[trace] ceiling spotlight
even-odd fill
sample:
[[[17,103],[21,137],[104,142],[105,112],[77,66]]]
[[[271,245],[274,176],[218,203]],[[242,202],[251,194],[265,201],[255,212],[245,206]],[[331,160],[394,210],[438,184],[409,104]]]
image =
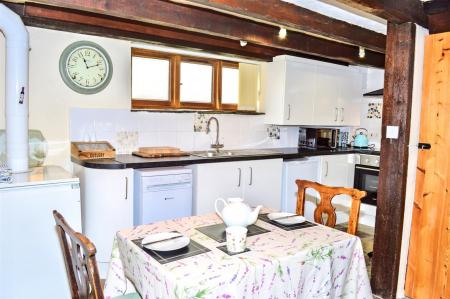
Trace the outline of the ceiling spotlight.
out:
[[[279,34],[278,34],[280,39],[285,39],[287,35],[287,32],[286,28],[280,27]]]
[[[241,47],[245,47],[247,45],[247,41],[243,40],[240,40],[240,45]]]
[[[359,58],[364,58],[366,53],[365,54],[365,49],[363,47],[359,47]]]

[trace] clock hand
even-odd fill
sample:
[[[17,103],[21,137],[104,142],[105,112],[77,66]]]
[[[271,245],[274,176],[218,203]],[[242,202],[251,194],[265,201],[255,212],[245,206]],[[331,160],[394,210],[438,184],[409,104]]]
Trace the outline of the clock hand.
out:
[[[78,54],[80,54],[82,58],[87,69],[89,69],[89,65],[88,67],[87,62],[83,54],[81,52]]]
[[[88,70],[89,68],[99,66],[99,64],[95,64],[97,65],[87,66]]]

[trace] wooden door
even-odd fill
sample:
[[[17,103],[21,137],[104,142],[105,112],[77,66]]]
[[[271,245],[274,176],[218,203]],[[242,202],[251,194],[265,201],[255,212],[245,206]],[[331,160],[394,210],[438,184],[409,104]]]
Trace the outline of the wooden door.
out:
[[[448,272],[450,265],[450,208],[448,195],[450,178],[450,63],[450,33],[430,35],[426,40],[425,53],[424,78],[421,119],[420,142],[431,144],[431,150],[419,150],[417,170],[416,189],[414,204],[405,294],[412,298],[450,298],[450,276]]]

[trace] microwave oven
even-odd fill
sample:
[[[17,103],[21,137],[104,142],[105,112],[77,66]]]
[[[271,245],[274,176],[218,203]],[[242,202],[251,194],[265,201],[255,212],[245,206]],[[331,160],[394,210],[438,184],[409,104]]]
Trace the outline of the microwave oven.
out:
[[[316,148],[337,148],[338,144],[340,129],[324,128],[299,128],[299,136],[298,145],[299,147]]]

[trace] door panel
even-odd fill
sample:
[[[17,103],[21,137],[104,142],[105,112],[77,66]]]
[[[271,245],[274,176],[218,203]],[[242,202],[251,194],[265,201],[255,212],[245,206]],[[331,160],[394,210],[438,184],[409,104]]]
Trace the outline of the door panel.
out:
[[[282,159],[272,159],[268,160],[262,160],[250,161],[243,163],[245,169],[243,178],[244,198],[247,203],[252,206],[262,205],[265,207],[277,210],[281,210],[281,200],[282,168]]]
[[[448,269],[450,262],[450,225],[449,221],[450,211],[448,193],[450,174],[449,162],[450,138],[450,51],[450,33],[430,35],[426,40],[423,90],[421,119],[420,142],[431,144],[431,150],[420,150],[417,165],[416,191],[414,203],[405,294],[410,298],[449,298],[449,280]]]
[[[242,197],[244,180],[244,167],[242,166],[243,162],[222,162],[220,163],[213,163],[199,164],[194,166],[194,198],[193,211],[194,215],[200,215],[214,212],[215,210],[214,206],[216,198]]]
[[[286,67],[285,104],[284,123],[287,124],[297,125],[302,124],[311,124],[313,121],[314,101],[316,94],[316,78],[315,76],[316,66],[307,64],[293,63],[289,63]]]

